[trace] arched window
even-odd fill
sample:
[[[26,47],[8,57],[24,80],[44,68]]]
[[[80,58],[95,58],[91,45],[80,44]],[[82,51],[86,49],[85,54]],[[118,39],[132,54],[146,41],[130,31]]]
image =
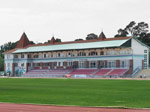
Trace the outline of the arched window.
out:
[[[86,53],[84,52],[80,52],[79,51],[78,56],[86,56]]]
[[[35,55],[32,57],[36,58],[39,58],[39,55]]]
[[[91,51],[89,54],[89,56],[96,56],[98,53],[94,51]]]
[[[100,55],[104,55],[104,51],[100,51]]]

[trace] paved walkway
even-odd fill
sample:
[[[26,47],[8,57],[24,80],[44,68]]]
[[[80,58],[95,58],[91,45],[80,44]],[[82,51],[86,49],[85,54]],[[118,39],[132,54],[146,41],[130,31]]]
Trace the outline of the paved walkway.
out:
[[[65,106],[56,106],[40,105],[24,104],[20,104],[4,103],[0,103],[0,112],[150,112],[150,109],[119,109],[103,108],[85,107],[81,107]]]

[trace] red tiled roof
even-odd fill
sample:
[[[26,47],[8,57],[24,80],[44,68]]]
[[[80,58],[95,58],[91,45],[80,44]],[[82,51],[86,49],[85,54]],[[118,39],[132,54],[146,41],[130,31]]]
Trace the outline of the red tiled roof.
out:
[[[17,48],[13,49],[12,49],[8,51],[3,52],[3,54],[8,54],[13,52],[17,50]]]
[[[34,46],[42,46],[55,45],[66,44],[79,43],[86,43],[91,42],[104,41],[118,40],[122,40],[132,38],[130,37],[120,37],[116,38],[106,38],[103,40],[96,39],[92,40],[87,40],[75,41],[61,42],[57,42],[53,44],[48,43],[44,44],[40,43],[41,44],[35,44],[29,45],[24,48],[26,48]]]
[[[40,44],[42,43],[38,44],[31,44],[33,45],[30,44],[22,48],[25,49],[29,47],[39,46],[43,46],[56,45],[66,44],[79,43],[86,43],[91,42],[104,41],[118,40],[122,40],[132,38],[130,37],[119,37],[117,38],[106,38],[103,40],[96,39],[94,40],[87,40],[75,41],[61,42],[56,42],[52,44],[53,43]],[[10,53],[11,53],[17,50],[19,48],[16,48],[9,51],[3,53],[5,54]]]
[[[30,44],[30,42],[28,38],[25,33],[23,33],[18,43],[17,44],[16,48],[23,48]]]

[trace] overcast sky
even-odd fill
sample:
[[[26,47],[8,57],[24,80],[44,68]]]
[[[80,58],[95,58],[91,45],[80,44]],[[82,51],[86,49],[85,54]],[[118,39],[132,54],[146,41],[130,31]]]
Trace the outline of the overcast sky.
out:
[[[29,39],[35,42],[43,42],[51,39],[52,35],[56,38],[60,38],[64,41],[71,41],[77,38],[85,38],[87,34],[92,33],[99,35],[102,29],[107,37],[113,37],[117,32],[118,28],[124,28],[129,22],[134,21],[139,22],[143,21],[148,23],[150,26],[150,0],[0,0],[0,45],[10,41],[15,41],[19,40],[23,32],[27,32],[26,33]]]

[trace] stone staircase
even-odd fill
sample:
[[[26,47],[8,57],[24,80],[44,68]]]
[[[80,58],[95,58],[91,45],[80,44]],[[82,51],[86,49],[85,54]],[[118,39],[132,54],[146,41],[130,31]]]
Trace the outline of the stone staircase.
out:
[[[150,69],[144,69],[140,71],[135,75],[135,78],[150,78]]]

